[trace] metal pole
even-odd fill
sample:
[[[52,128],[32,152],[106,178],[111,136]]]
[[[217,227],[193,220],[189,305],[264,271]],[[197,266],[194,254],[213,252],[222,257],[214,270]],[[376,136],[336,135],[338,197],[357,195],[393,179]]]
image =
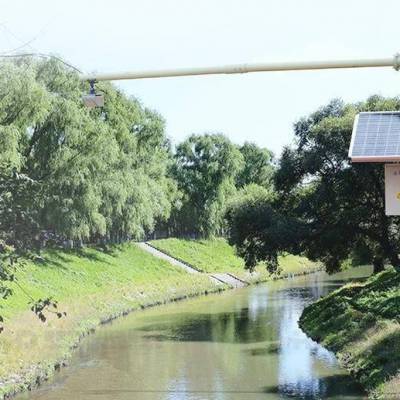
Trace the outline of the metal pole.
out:
[[[81,75],[81,80],[86,81],[101,81],[122,80],[169,77],[205,75],[224,74],[238,74],[254,72],[279,71],[319,70],[332,69],[361,68],[392,67],[396,70],[400,70],[400,54],[397,54],[392,58],[365,59],[334,60],[299,62],[256,63],[208,67],[188,68],[156,70],[133,71],[110,73],[97,73]]]

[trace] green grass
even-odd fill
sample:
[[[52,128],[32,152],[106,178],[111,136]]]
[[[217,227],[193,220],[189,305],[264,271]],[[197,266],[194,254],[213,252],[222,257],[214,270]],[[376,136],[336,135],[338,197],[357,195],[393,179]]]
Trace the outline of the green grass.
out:
[[[240,277],[245,277],[246,273],[244,269],[244,261],[235,254],[234,248],[229,245],[225,239],[220,238],[205,240],[192,240],[171,238],[156,240],[150,242],[153,246],[163,251],[172,256],[190,264],[207,273],[220,272],[229,272],[237,275]],[[316,269],[317,265],[311,262],[306,258],[292,255],[286,255],[279,258],[280,265],[283,274],[293,273],[294,274]],[[266,270],[265,265],[261,264],[255,270],[265,279],[269,278]]]
[[[0,314],[5,317],[5,330],[0,336],[0,395],[18,387],[25,388],[39,376],[44,376],[54,371],[54,365],[61,362],[81,336],[93,329],[101,322],[120,315],[128,311],[148,305],[164,303],[171,300],[217,290],[206,275],[190,274],[174,266],[143,251],[133,243],[113,247],[107,252],[92,248],[86,248],[79,251],[48,250],[43,255],[43,259],[37,262],[27,261],[17,272],[18,285],[13,284],[14,293],[9,299],[0,301]],[[36,299],[52,296],[59,302],[58,310],[67,312],[67,317],[59,319],[50,313],[44,325],[29,309],[29,299],[28,295]]]
[[[192,265],[205,272],[217,272],[236,271],[245,269],[243,260],[235,255],[233,249],[225,240],[220,238],[207,240],[191,240],[171,238],[151,241],[152,245],[160,250],[164,251],[174,257],[182,260]]]
[[[182,270],[162,260],[152,256],[132,244],[111,247],[109,252],[105,252],[92,248],[86,248],[79,251],[70,251],[50,250],[43,253],[42,260],[35,262],[27,261],[17,274],[18,281],[22,288],[34,298],[40,298],[52,296],[61,302],[66,299],[76,298],[83,295],[90,295],[105,291],[109,292],[122,286],[138,285],[142,287],[160,282],[167,277],[177,282],[181,279],[193,278]],[[2,312],[4,316],[8,317],[19,311],[26,309],[29,299],[26,294],[13,284],[15,294],[1,304],[3,308]]]
[[[311,337],[337,353],[339,359],[371,393],[373,397],[385,399],[392,398],[400,398],[400,275],[391,269],[372,277],[364,283],[355,283],[347,285],[306,308],[300,320],[300,325]]]

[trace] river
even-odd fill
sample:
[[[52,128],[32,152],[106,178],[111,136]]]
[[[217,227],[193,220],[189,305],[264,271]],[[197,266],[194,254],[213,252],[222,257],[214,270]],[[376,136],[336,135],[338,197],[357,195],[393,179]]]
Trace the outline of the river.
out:
[[[53,379],[34,392],[21,395],[17,399],[44,400],[132,400],[194,400],[213,399],[217,400],[322,399],[361,399],[366,398],[362,390],[338,364],[333,354],[308,338],[299,328],[297,322],[305,305],[337,288],[350,279],[361,279],[370,273],[370,269],[359,268],[331,276],[321,273],[274,282],[202,297],[136,312],[98,329],[96,333],[84,339],[74,354],[69,366],[56,375]]]

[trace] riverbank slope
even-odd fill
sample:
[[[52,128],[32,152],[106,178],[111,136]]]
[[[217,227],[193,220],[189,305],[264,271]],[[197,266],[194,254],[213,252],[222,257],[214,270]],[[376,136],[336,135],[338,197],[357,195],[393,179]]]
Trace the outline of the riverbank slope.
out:
[[[5,301],[1,301],[1,314],[5,319],[5,330],[0,336],[0,396],[29,388],[53,373],[55,366],[61,365],[68,357],[72,347],[76,345],[82,336],[93,330],[100,324],[130,311],[152,305],[224,289],[213,284],[207,276],[189,274],[179,268],[146,253],[133,244],[109,247],[105,252],[99,249],[89,248],[73,251],[49,250],[43,253],[41,258],[35,261],[26,260],[17,273],[17,284],[13,285],[14,294]],[[58,301],[58,309],[62,312],[66,312],[68,316],[58,319],[54,314],[47,314],[47,321],[43,324],[29,309],[29,295],[36,299],[52,297]]]
[[[300,326],[310,337],[335,352],[339,360],[371,394],[372,397],[388,400],[400,398],[400,275],[391,269],[369,278],[366,282],[349,284],[312,304],[305,309],[300,319]]]
[[[220,238],[196,240],[172,238],[149,241],[149,243],[156,248],[175,258],[195,267],[207,273],[222,272],[228,272],[248,282],[253,283],[262,282],[271,279],[271,275],[268,273],[264,264],[259,264],[252,274],[245,270],[244,260],[236,255],[233,247],[229,245],[225,239]],[[292,274],[298,274],[314,272],[321,267],[320,265],[311,261],[304,257],[289,255],[279,256],[279,262],[281,270],[280,277],[285,277]],[[279,275],[273,277],[276,279]]]
[[[142,250],[133,242],[105,249],[95,248],[86,248],[70,251],[48,250],[35,260],[26,260],[17,273],[17,284],[13,285],[14,294],[8,299],[0,301],[1,313],[5,318],[5,330],[0,336],[0,398],[6,394],[31,388],[53,374],[68,358],[73,348],[83,336],[92,331],[100,324],[134,310],[171,301],[225,289],[225,285],[215,285],[207,274],[189,274],[184,270],[150,254]],[[225,272],[230,264],[230,259],[227,255],[220,257],[225,251],[235,258],[233,249],[228,246],[226,242],[217,240],[216,244],[209,243],[207,250],[195,260],[201,265],[206,265],[210,259],[219,259],[218,264],[213,267],[216,272]],[[51,297],[58,301],[58,311],[66,312],[68,316],[58,319],[54,314],[47,314],[47,320],[43,324],[29,309],[30,296],[35,299]],[[287,271],[296,275],[312,271],[303,260],[294,267],[288,263]],[[238,263],[235,268],[240,273],[243,264]],[[263,280],[272,279],[264,273]]]

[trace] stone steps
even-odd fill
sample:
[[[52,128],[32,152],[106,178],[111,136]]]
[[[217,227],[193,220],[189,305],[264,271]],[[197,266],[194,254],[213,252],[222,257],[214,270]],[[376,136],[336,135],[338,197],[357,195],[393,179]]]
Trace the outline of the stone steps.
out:
[[[247,283],[239,279],[233,275],[229,273],[214,273],[209,275],[213,277],[222,283],[226,284],[234,288],[240,288],[244,287],[248,285]]]
[[[199,269],[186,263],[171,256],[157,249],[149,243],[145,242],[136,243],[140,248],[156,257],[160,258],[168,262],[173,265],[177,266],[185,270],[186,272],[195,274],[204,273]],[[225,284],[233,288],[240,288],[244,287],[249,284],[241,280],[230,273],[212,273],[206,275],[217,285]]]

